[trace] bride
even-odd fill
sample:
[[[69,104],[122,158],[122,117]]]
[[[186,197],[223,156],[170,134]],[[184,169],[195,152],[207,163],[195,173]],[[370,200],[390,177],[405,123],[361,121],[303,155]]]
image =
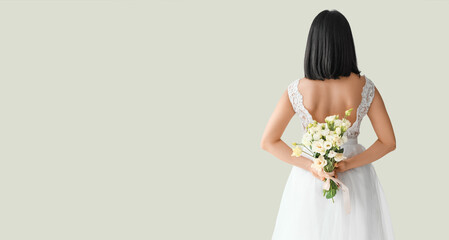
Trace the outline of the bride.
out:
[[[394,240],[394,234],[385,195],[372,163],[395,149],[396,143],[393,128],[383,100],[379,91],[372,80],[358,69],[352,33],[347,19],[337,10],[324,10],[317,15],[313,21],[309,32],[304,61],[305,77],[296,79],[289,84],[278,103],[267,124],[261,140],[261,147],[279,159],[293,166],[284,189],[272,237],[273,240]],[[345,159],[337,164],[334,176],[348,187],[350,199],[350,213],[345,212],[341,189],[340,188],[334,198],[335,202],[323,197],[323,179],[311,166],[313,158],[305,154],[298,157],[292,156],[292,149],[280,138],[293,115],[298,114],[304,131],[312,121],[325,122],[326,116],[335,115],[344,116],[346,109],[354,108],[348,119],[352,124],[345,133],[348,140],[343,146]],[[367,149],[357,142],[361,123],[365,116],[368,116],[378,139]]]

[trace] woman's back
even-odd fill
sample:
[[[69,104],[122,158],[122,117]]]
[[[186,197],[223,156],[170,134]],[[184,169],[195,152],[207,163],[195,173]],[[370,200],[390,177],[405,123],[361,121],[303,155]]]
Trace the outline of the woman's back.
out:
[[[362,100],[362,92],[366,82],[366,79],[364,75],[359,76],[359,75],[353,73],[347,77],[340,77],[340,79],[327,79],[323,81],[319,80],[312,80],[305,78],[299,80],[298,89],[303,98],[303,104],[315,121],[323,123],[326,116],[337,114],[344,116],[345,111],[348,109],[353,108],[353,112],[348,118],[352,123],[355,122],[357,114],[357,109]]]

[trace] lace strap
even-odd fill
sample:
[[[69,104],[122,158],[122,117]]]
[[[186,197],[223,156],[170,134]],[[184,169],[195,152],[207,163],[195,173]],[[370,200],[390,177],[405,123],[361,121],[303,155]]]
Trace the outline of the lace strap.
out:
[[[298,113],[299,109],[299,98],[300,98],[298,89],[298,85],[299,79],[296,79],[296,80],[290,83],[287,88],[288,92],[289,99],[295,112]]]
[[[360,119],[362,119],[368,112],[372,101],[374,97],[375,90],[375,86],[373,82],[368,78],[365,76],[366,82],[367,80],[365,88],[363,89],[362,98],[361,108],[359,114]]]
[[[296,79],[288,85],[288,95],[293,108],[300,118],[304,129],[306,128],[308,124],[312,122],[313,120],[310,114],[303,104],[303,97],[299,91],[298,87],[300,79]]]

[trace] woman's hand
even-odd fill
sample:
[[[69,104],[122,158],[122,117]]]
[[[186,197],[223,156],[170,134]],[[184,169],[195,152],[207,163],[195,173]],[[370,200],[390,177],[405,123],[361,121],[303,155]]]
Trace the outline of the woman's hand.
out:
[[[344,172],[350,169],[348,165],[348,162],[346,160],[342,160],[342,161],[336,163],[334,171],[337,173],[338,172]]]
[[[311,172],[313,176],[314,176],[318,179],[322,181],[326,180],[325,179],[325,178],[319,175],[316,169],[315,169],[310,166],[309,166],[308,170],[310,171],[308,172]]]

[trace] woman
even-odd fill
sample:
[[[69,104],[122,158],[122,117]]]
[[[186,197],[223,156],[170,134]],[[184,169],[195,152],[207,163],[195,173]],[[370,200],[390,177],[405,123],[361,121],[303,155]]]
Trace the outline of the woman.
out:
[[[395,149],[396,143],[393,129],[381,95],[371,79],[361,74],[358,68],[352,34],[348,21],[341,13],[335,10],[324,10],[317,15],[313,21],[309,32],[304,62],[305,77],[291,82],[283,94],[268,122],[261,141],[261,147],[283,161],[293,166],[284,190],[272,238],[274,240],[389,240],[394,238],[389,212],[383,190],[372,163]],[[346,159],[337,163],[334,176],[348,187],[350,199],[350,213],[345,212],[342,190],[338,190],[333,202],[323,196],[323,179],[312,166],[312,158],[305,154],[298,157],[292,156],[292,149],[280,139],[286,127],[293,116],[298,113],[304,130],[312,121],[325,122],[326,116],[335,115],[344,116],[346,109],[354,108],[348,119],[352,124],[345,133],[348,140],[343,146]],[[361,121],[366,114],[369,118],[378,138],[368,149],[357,142]]]

